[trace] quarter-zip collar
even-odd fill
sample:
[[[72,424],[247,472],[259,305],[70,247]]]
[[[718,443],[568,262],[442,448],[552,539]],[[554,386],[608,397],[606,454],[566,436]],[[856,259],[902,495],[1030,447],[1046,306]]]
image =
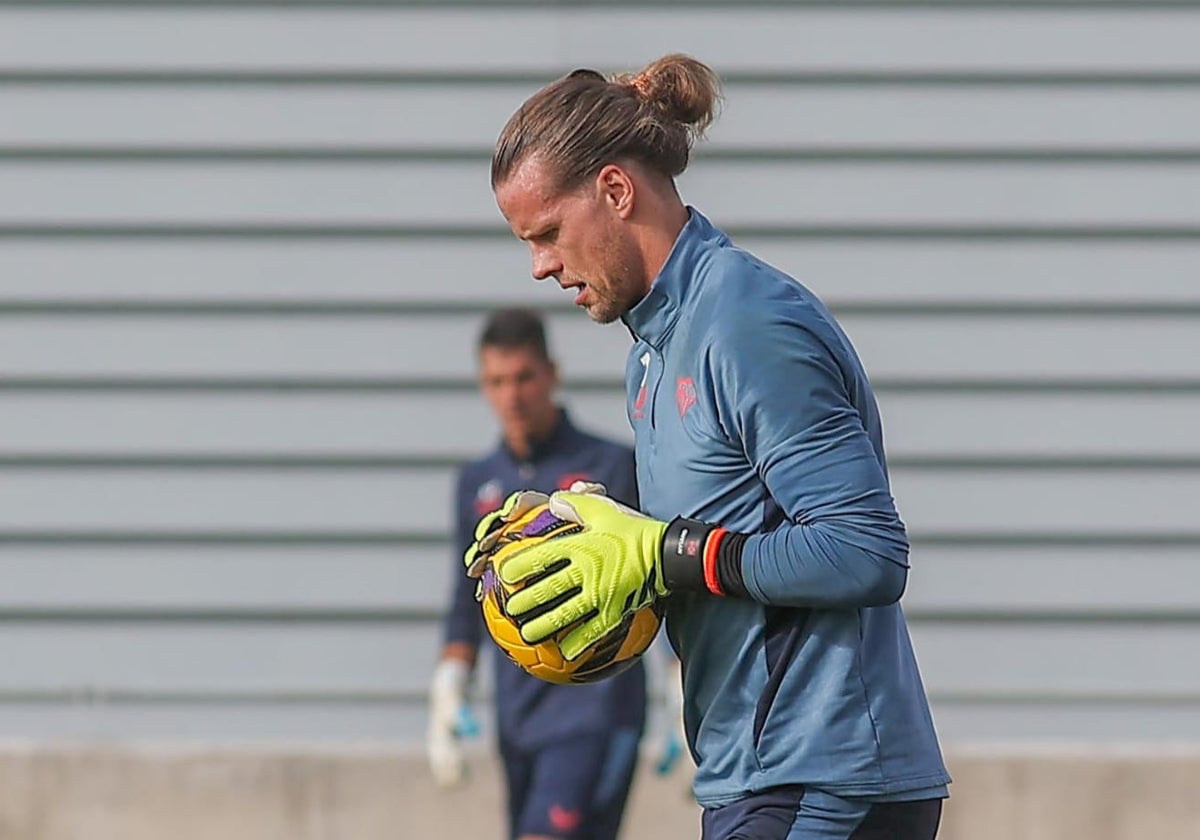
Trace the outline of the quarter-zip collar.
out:
[[[711,246],[728,244],[728,237],[713,225],[695,208],[688,206],[689,219],[677,238],[667,259],[646,296],[621,317],[635,337],[648,343],[660,350],[679,317],[686,296],[704,252]]]

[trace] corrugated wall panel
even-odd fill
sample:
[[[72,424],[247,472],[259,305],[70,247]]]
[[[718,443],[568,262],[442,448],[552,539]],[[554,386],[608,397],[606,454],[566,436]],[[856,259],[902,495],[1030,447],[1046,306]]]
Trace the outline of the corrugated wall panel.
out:
[[[685,200],[709,211],[713,222],[748,232],[794,228],[870,228],[878,226],[925,229],[996,227],[1013,229],[1113,227],[1147,231],[1200,228],[1200,163],[1058,163],[868,162],[795,163],[716,160],[683,175],[679,188]],[[274,162],[126,162],[0,161],[0,232],[82,227],[166,229],[177,226],[228,228],[327,228],[417,234],[428,228],[504,229],[489,186],[486,160],[472,161]]]
[[[159,542],[97,544],[86,541],[33,544],[0,543],[0,565],[6,584],[0,596],[0,607],[10,615],[70,618],[74,616],[228,618],[264,615],[285,620],[370,618],[417,621],[441,612],[453,572],[453,551],[446,538],[438,537],[420,543],[400,538],[298,542],[294,540],[176,544]],[[1137,545],[1101,537],[1082,545],[1033,540],[966,543],[916,535],[911,552],[912,571],[904,603],[909,617],[917,621],[974,620],[1056,616],[1067,622],[1084,618],[1147,622],[1196,615],[1200,572],[1195,546],[1162,542]]]
[[[479,321],[473,316],[432,314],[394,315],[314,315],[178,316],[156,317],[102,314],[91,316],[31,314],[11,321],[0,335],[0,377],[170,377],[201,379],[293,378],[314,381],[363,378],[470,379],[473,375],[473,344]],[[882,382],[892,379],[1007,381],[1085,380],[1096,383],[1140,377],[1160,381],[1194,382],[1200,375],[1200,338],[1195,315],[1164,313],[1150,315],[1082,314],[1042,317],[986,312],[960,315],[890,314],[885,311],[847,315],[841,322],[875,376]],[[595,327],[579,312],[563,312],[547,319],[569,377],[601,377],[620,384],[631,339],[620,324]]]
[[[499,438],[498,430],[489,410],[464,380],[462,390],[437,393],[435,411],[428,400],[405,391],[309,393],[268,392],[228,393],[98,391],[87,394],[33,391],[0,392],[0,414],[4,419],[4,435],[0,443],[0,463],[45,458],[273,458],[283,460],[366,458],[395,461],[429,459],[465,460]],[[1200,395],[1193,393],[957,393],[909,393],[882,388],[879,395],[890,457],[895,462],[920,458],[1067,459],[1200,459]],[[578,421],[620,440],[631,440],[620,387],[615,383],[595,391],[566,391],[566,397]]]
[[[422,465],[374,465],[364,464],[324,466],[180,466],[89,467],[85,473],[70,467],[8,467],[0,476],[0,532],[25,532],[257,534],[444,534],[450,525],[449,505],[431,505],[430,499],[450,499],[453,481],[450,468]],[[1059,534],[1093,536],[1176,534],[1195,532],[1195,500],[1200,497],[1200,468],[1165,469],[1154,466],[982,466],[970,464],[896,465],[891,475],[900,513],[914,533]]]
[[[81,620],[51,624],[13,622],[0,641],[0,648],[14,664],[0,678],[0,690],[30,697],[123,695],[230,702],[263,695],[312,701],[389,699],[400,705],[421,694],[434,659],[436,636],[423,627],[393,627],[384,623],[256,622],[129,621],[122,624]],[[1050,623],[1033,621],[956,626],[914,620],[912,632],[930,694],[964,699],[992,697],[1123,700],[1193,700],[1200,691],[1200,673],[1175,667],[1200,643],[1200,631],[1194,623],[1127,625],[1105,622]],[[1046,688],[1045,671],[1048,666],[1057,674],[1054,688]],[[1119,670],[1104,666],[1116,657],[1124,664]],[[976,654],[964,660],[961,650],[968,645]]]
[[[408,303],[481,309],[499,302],[518,302],[545,307],[571,308],[569,299],[551,285],[532,282],[527,251],[501,230],[492,236],[441,238],[366,236],[292,238],[240,236],[191,238],[145,235],[121,237],[55,236],[5,239],[0,250],[0,312],[7,305],[77,305],[100,301],[110,306],[167,304],[311,305],[315,303],[391,307]],[[802,279],[835,307],[930,306],[967,303],[1000,304],[1036,310],[1062,304],[1075,308],[1108,306],[1119,312],[1157,305],[1200,305],[1200,239],[1107,240],[1097,236],[1072,238],[1005,236],[971,239],[946,232],[924,238],[854,236],[832,237],[737,237],[744,246]]]
[[[1158,619],[1195,617],[1199,611],[1195,592],[1200,591],[1200,566],[1195,545],[1152,543],[1138,545],[1099,538],[1086,545],[1008,544],[947,545],[925,544],[917,537],[911,555],[913,569],[905,596],[905,611],[914,616],[963,615],[1022,617],[1026,615],[1057,616],[1065,620],[1080,616],[1148,622]]]
[[[330,618],[369,615],[385,618],[427,618],[441,610],[450,585],[449,544],[441,539],[423,544],[379,543],[340,544],[97,545],[85,543],[46,545],[0,544],[0,568],[7,583],[0,597],[0,609],[30,614],[55,615],[129,613],[144,615],[241,616],[265,613],[282,617],[325,616]]]
[[[396,9],[306,9],[289,13],[273,9],[4,9],[0,22],[0,67],[34,71],[131,70],[283,71],[329,73],[387,71],[494,74],[498,70],[551,74],[580,65],[629,69],[671,49],[694,53],[728,72],[873,71],[984,71],[1077,70],[1095,73],[1195,70],[1200,18],[1192,10],[924,8],[899,4],[895,9],[699,5],[682,13],[677,4],[617,6],[533,3],[499,9],[408,6]],[[497,32],[519,33],[519,37],[495,38]]]
[[[427,625],[405,626],[387,622],[241,621],[129,621],[121,623],[83,620],[56,622],[9,622],[0,636],[0,653],[9,665],[0,677],[0,690],[39,692],[76,690],[82,694],[128,691],[145,694],[218,695],[289,694],[325,696],[411,691],[421,688],[436,656],[436,633]]]
[[[546,307],[578,419],[628,438],[619,383],[627,336],[591,326],[560,294],[529,282],[526,253],[505,231],[486,185],[487,150],[511,108],[546,79],[577,65],[629,70],[668,50],[693,51],[728,77],[728,106],[681,188],[746,246],[797,275],[831,302],[862,352],[880,391],[900,508],[913,531],[913,571],[906,603],[942,733],[948,737],[1199,738],[1200,683],[1184,668],[1200,628],[1197,443],[1200,397],[1200,149],[1200,9],[1121,6],[894,3],[890,5],[464,3],[376,5],[0,4],[0,465],[0,614],[13,667],[0,687],[0,735],[278,739],[419,737],[438,608],[454,568],[446,531],[452,466],[493,440],[494,426],[473,393],[473,334],[487,305],[517,302]]]
[[[123,84],[65,83],[54,85],[13,80],[0,91],[0,111],[9,116],[0,126],[0,154],[64,153],[71,150],[152,151],[217,155],[251,151],[320,150],[340,156],[402,154],[411,149],[452,150],[486,156],[502,124],[530,91],[528,82],[477,83],[445,81],[382,82],[370,85],[194,84],[183,98],[168,84],[131,81]],[[1012,84],[969,89],[926,82],[887,85],[817,82],[805,85],[734,81],[726,87],[726,106],[696,158],[760,151],[835,155],[867,151],[923,153],[939,150],[1026,152],[1082,149],[1145,154],[1149,151],[1179,151],[1200,142],[1200,121],[1193,92],[1183,85],[1161,88],[1098,88],[1058,83],[1033,88]]]

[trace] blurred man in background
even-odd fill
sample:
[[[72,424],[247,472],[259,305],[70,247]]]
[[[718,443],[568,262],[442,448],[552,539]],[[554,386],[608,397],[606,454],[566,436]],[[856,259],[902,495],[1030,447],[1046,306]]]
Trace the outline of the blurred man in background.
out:
[[[477,519],[500,506],[508,494],[522,487],[551,492],[581,480],[600,482],[617,498],[636,507],[636,487],[632,449],[577,429],[553,395],[559,383],[556,366],[549,354],[542,319],[528,310],[498,310],[488,318],[478,341],[480,388],[500,424],[503,436],[494,450],[460,469],[455,500],[456,544],[451,558],[453,591],[444,626],[444,644],[432,683],[428,749],[431,768],[439,784],[451,785],[463,780],[464,764],[459,742],[468,686],[483,633],[482,613],[474,598],[475,582],[462,573],[461,556],[472,540]],[[646,677],[641,661],[614,678],[591,685],[553,685],[520,671],[489,639],[494,658],[497,733],[507,788],[509,835],[513,840],[610,840],[617,835],[637,759],[645,719]]]

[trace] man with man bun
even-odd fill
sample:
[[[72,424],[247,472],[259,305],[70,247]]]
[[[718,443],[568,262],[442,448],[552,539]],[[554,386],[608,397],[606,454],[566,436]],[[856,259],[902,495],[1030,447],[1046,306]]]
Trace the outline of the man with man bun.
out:
[[[740,247],[679,195],[674,179],[686,169],[692,144],[713,120],[720,97],[719,79],[709,67],[686,55],[667,55],[634,74],[611,77],[580,69],[532,94],[502,128],[490,175],[497,203],[515,235],[529,246],[535,279],[553,278],[598,323],[622,321],[634,339],[626,364],[627,408],[635,439],[640,513],[593,492],[555,492],[550,509],[580,525],[578,532],[513,553],[502,567],[506,584],[530,583],[509,599],[507,609],[531,643],[573,626],[561,646],[568,657],[577,656],[634,610],[663,598],[669,639],[681,659],[687,741],[697,765],[693,791],[703,808],[703,840],[930,840],[935,837],[949,781],[899,601],[909,569],[909,542],[890,491],[879,413],[866,372],[845,332],[812,291]],[[480,522],[478,536],[512,511],[507,505]]]

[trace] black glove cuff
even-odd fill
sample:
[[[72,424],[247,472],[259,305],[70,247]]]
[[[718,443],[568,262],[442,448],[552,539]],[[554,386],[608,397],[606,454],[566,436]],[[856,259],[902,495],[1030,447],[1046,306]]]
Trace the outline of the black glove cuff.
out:
[[[665,585],[669,591],[700,591],[746,598],[747,592],[741,572],[741,558],[747,535],[727,532],[718,526],[696,520],[677,517],[669,523],[663,539],[662,554],[662,571]]]
[[[677,516],[669,523],[663,538],[662,553],[662,570],[665,586],[671,591],[708,591],[705,581],[703,562],[705,545],[708,537],[717,527],[710,524]]]

